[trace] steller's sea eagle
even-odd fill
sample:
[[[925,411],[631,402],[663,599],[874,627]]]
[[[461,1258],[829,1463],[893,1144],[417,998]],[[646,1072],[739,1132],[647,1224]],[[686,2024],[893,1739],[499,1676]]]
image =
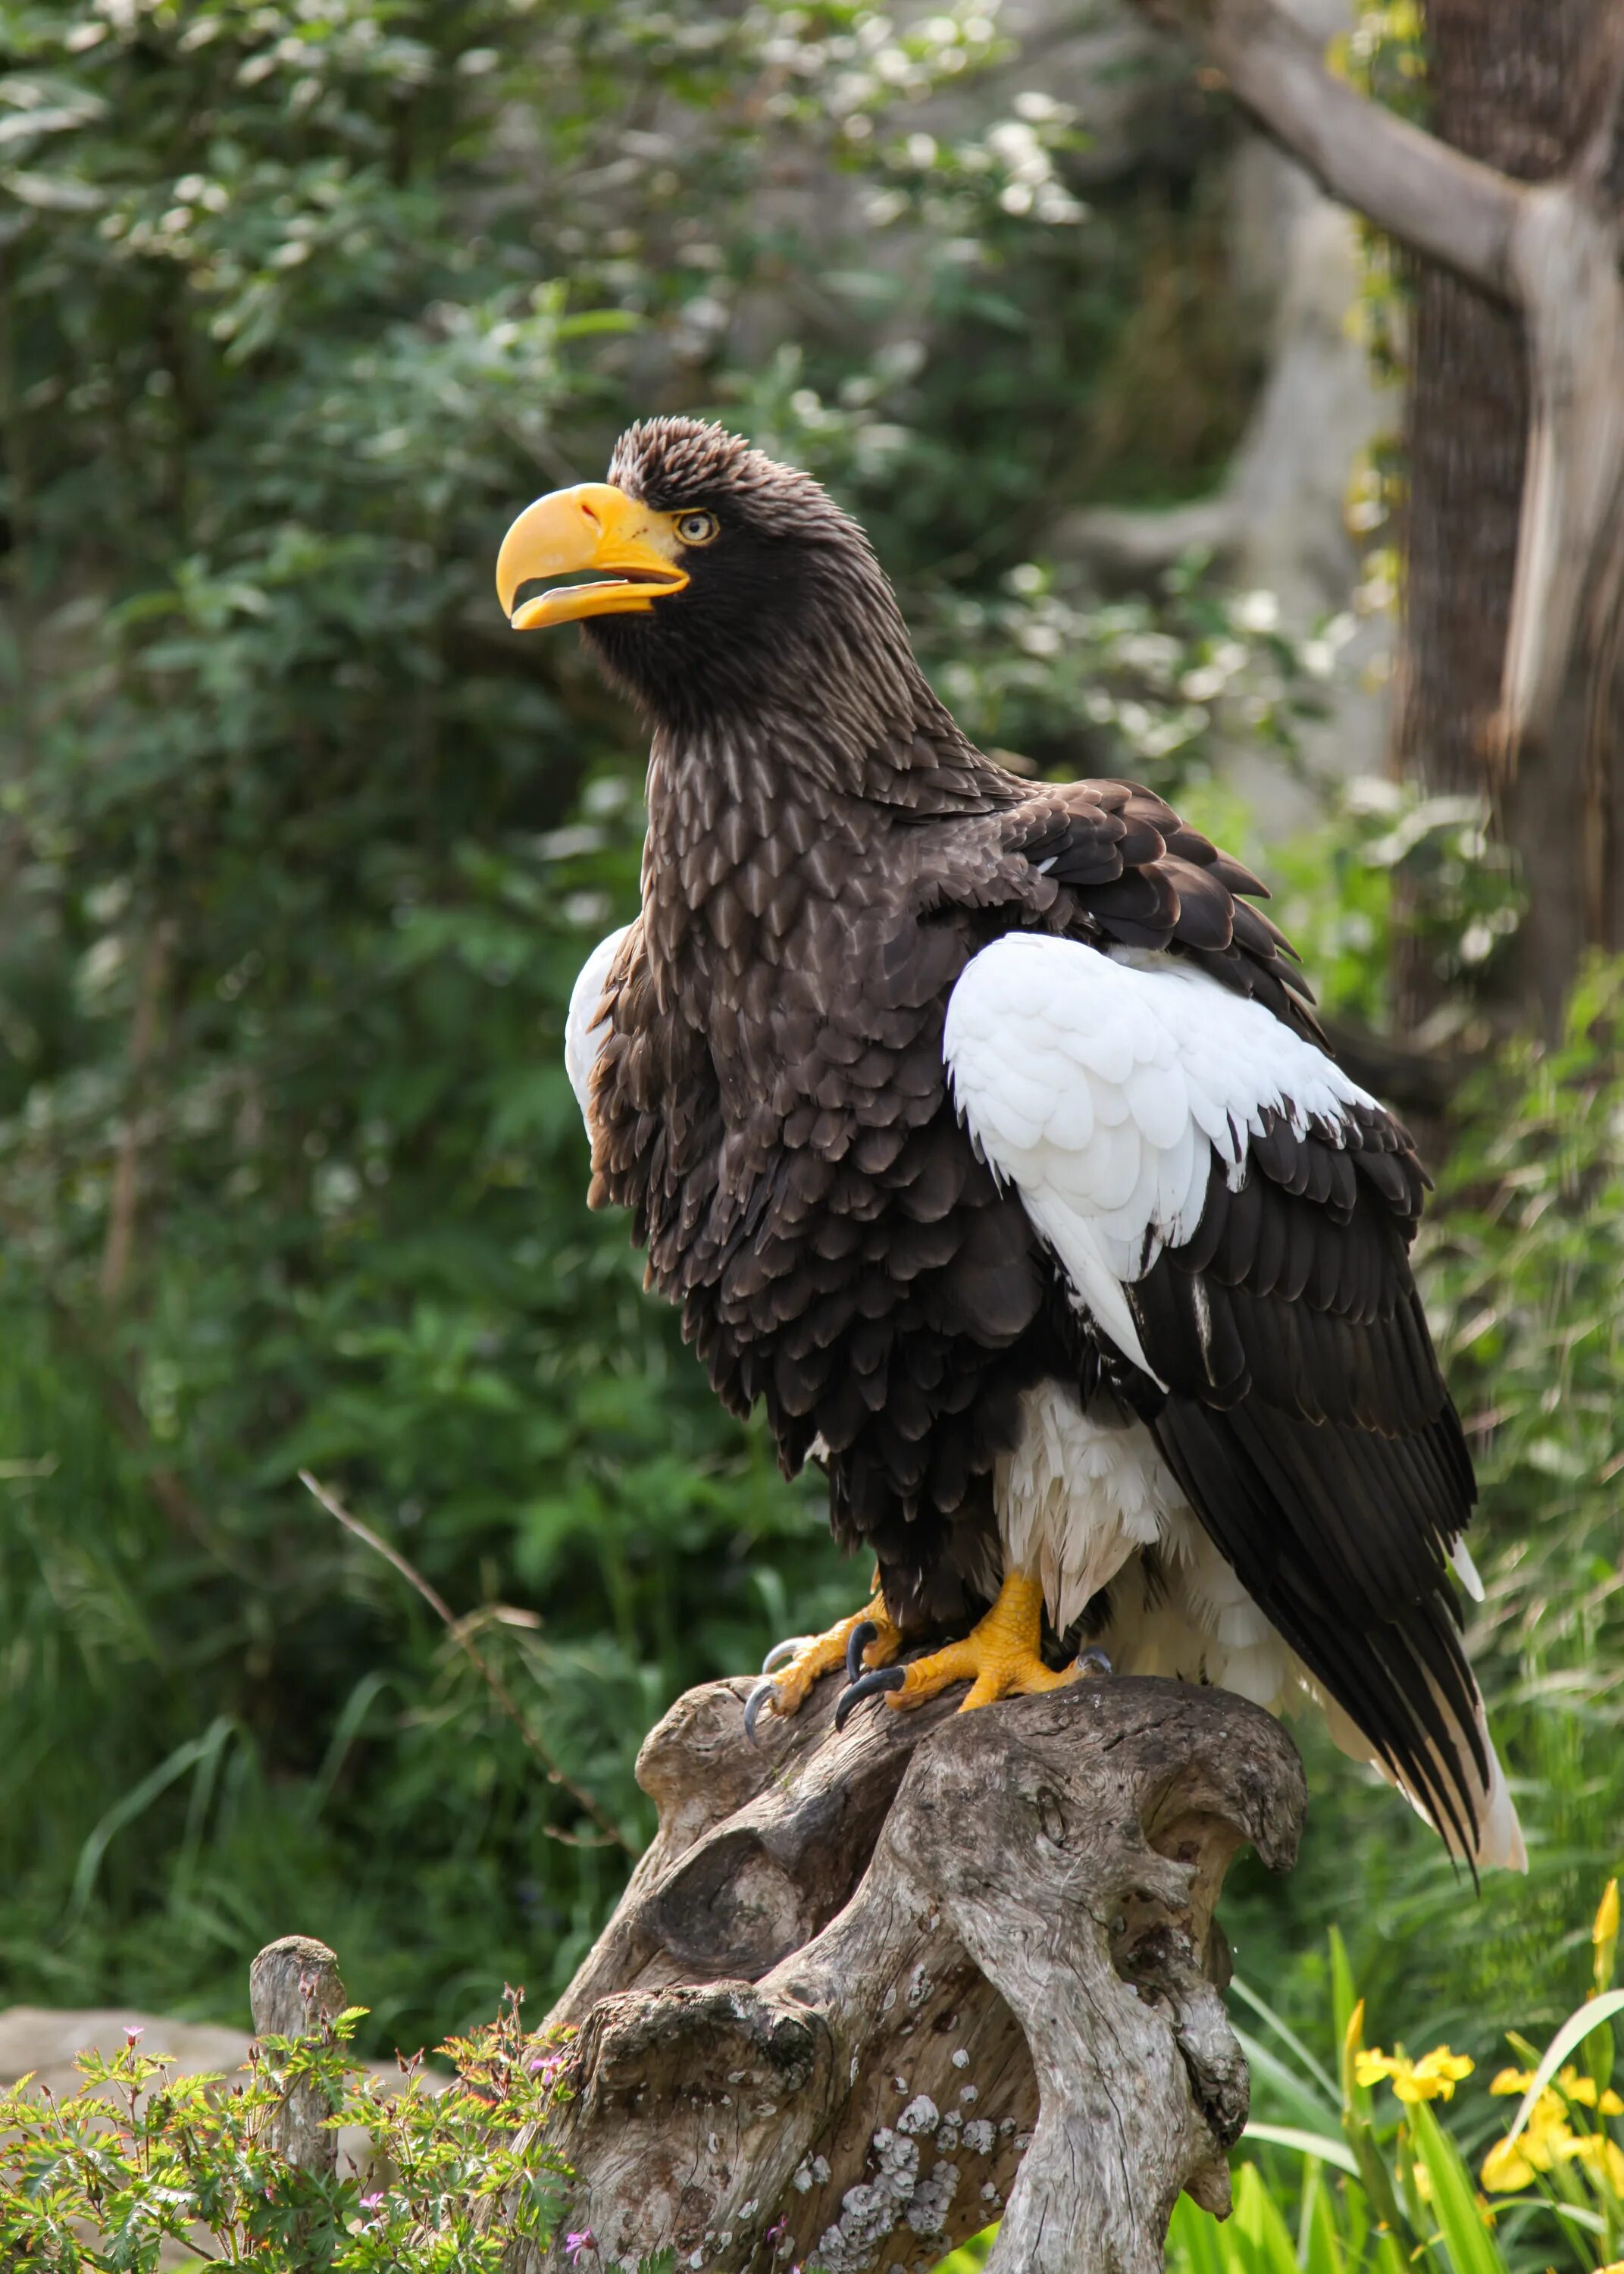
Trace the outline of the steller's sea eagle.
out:
[[[1462,1646],[1454,1575],[1477,1591],[1463,1540],[1475,1480],[1407,1261],[1425,1182],[1407,1132],[1329,1056],[1287,942],[1251,904],[1265,888],[1147,789],[1111,779],[1034,786],[971,744],[924,679],[894,596],[862,531],[814,482],[713,425],[660,417],[621,437],[607,478],[546,495],[521,513],[500,549],[498,596],[516,630],[579,621],[599,664],[652,727],[641,914],[589,958],[569,1005],[566,1058],[591,1138],[593,1204],[628,1207],[652,1285],[670,1299],[730,1410],[763,1403],[786,1472],[824,1465],[836,1538],[877,1558],[874,1600],[828,1634],[779,1647],[748,1711],[793,1713],[820,1674],[846,1668],[842,1709],[880,1690],[903,1706],[967,1678],[966,1706],[1057,1686],[1094,1666],[1213,1682],[1280,1711],[1318,1703],[1345,1751],[1379,1765],[1470,1864],[1523,1865],[1522,1839]]]

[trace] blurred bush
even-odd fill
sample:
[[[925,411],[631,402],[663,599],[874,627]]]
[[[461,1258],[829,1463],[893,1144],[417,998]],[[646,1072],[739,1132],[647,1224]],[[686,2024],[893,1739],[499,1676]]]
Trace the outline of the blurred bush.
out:
[[[366,2072],[351,2049],[361,2008],[345,2010],[305,2038],[263,2037],[235,2078],[178,2074],[161,2047],[144,2049],[133,2027],[116,2056],[79,2055],[79,2085],[64,2097],[28,2081],[0,2096],[0,2243],[10,2274],[146,2274],[194,2261],[253,2265],[262,2274],[500,2274],[515,2238],[543,2249],[556,2233],[568,2189],[568,2170],[546,2135],[563,2090],[563,2047],[543,2052],[522,2019],[522,2000],[509,1990],[496,2021],[440,2049],[452,2072],[430,2080],[415,2057],[387,2082]],[[288,2162],[277,2144],[279,2120],[295,2091],[331,2127],[362,2135],[332,2173]],[[566,2231],[563,2248],[571,2264],[591,2251],[590,2230]],[[665,2252],[637,2274],[674,2274],[674,2252]],[[490,2221],[493,2198],[503,2206],[499,2227]]]

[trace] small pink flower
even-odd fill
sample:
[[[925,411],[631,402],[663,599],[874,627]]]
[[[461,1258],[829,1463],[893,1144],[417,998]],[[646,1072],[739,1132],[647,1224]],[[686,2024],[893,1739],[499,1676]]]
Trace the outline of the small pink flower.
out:
[[[384,2195],[380,2191],[361,2195],[360,2200],[360,2208],[370,2210],[375,2210],[384,2202]]]
[[[572,2266],[575,2265],[585,2252],[598,2250],[595,2238],[590,2227],[584,2230],[567,2233],[564,2245],[565,2254]]]
[[[763,2239],[768,2244],[775,2243],[786,2233],[787,2223],[786,2218],[782,2217],[776,2223],[766,2230]]]
[[[124,2030],[126,2046],[132,2050],[144,2035],[144,2027],[126,2024]]]

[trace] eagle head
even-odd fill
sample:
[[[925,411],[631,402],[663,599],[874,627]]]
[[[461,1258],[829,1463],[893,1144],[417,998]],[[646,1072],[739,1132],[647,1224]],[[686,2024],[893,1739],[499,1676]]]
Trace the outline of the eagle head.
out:
[[[497,567],[498,599],[516,631],[578,621],[605,672],[659,722],[679,731],[773,715],[842,693],[891,710],[916,674],[900,612],[863,531],[808,474],[779,463],[718,425],[665,416],[635,424],[617,442],[605,480],[557,491],[527,506],[503,538]]]

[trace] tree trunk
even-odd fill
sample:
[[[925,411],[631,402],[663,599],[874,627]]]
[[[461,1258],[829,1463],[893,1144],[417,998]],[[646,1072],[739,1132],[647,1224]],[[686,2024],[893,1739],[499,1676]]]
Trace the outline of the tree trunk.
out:
[[[1585,724],[1610,665],[1588,638],[1578,642],[1552,727],[1522,749],[1508,779],[1498,778],[1500,712],[1530,424],[1530,388],[1523,321],[1519,312],[1443,266],[1418,263],[1406,432],[1409,486],[1404,615],[1391,742],[1395,772],[1433,793],[1498,793],[1502,828],[1519,856],[1530,901],[1513,983],[1518,1005],[1551,1021],[1586,944],[1619,945],[1618,910],[1624,883],[1605,792],[1618,757],[1615,721],[1605,710],[1594,735]],[[1591,125],[1598,80],[1592,61],[1608,0],[1430,0],[1427,11],[1432,131],[1446,143],[1522,182],[1549,181],[1572,165]],[[1437,1005],[1440,983],[1413,949],[1400,960],[1400,1024],[1413,1028]]]
[[[989,2274],[1160,2274],[1168,2219],[1181,2188],[1221,2214],[1229,2209],[1227,2155],[1247,2116],[1247,2072],[1218,1993],[1228,1954],[1212,1912],[1229,1857],[1249,1840],[1274,1869],[1292,1861],[1305,1803],[1300,1763],[1282,1727],[1260,1709],[1224,1692],[1165,1682],[1109,1678],[959,1716],[950,1698],[905,1713],[873,1708],[835,1733],[831,1682],[789,1723],[765,1719],[759,1749],[743,1736],[743,1682],[716,1682],[685,1696],[645,1743],[637,1773],[659,1807],[660,1828],[611,1923],[551,2019],[572,2029],[563,2075],[571,2090],[554,2137],[575,2179],[557,2240],[545,2257],[515,2244],[514,2274],[607,2274],[671,2249],[679,2267],[732,2274],[815,2265],[828,2274],[922,2274],[959,2241],[1001,2218]]]

